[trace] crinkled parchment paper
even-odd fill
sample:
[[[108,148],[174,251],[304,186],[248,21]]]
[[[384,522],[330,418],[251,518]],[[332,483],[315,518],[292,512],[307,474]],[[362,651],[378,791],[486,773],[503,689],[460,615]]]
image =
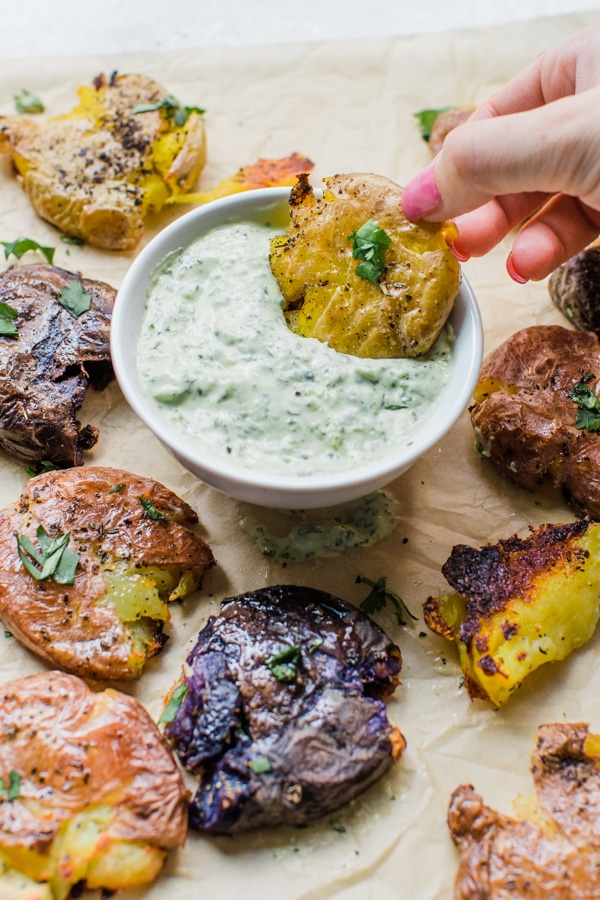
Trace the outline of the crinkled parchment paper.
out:
[[[529,790],[529,759],[538,723],[582,719],[600,730],[600,634],[565,662],[537,671],[501,712],[470,701],[461,687],[456,656],[447,642],[426,633],[422,621],[401,629],[386,610],[377,619],[399,643],[404,657],[403,680],[389,706],[389,715],[407,737],[408,750],[391,773],[350,806],[308,828],[265,831],[236,839],[190,836],[185,849],[172,855],[156,885],[124,896],[182,900],[194,897],[258,900],[371,900],[440,900],[451,897],[457,855],[445,827],[449,793],[462,781],[472,782],[488,802],[509,813],[515,793]],[[315,178],[339,172],[373,171],[403,183],[430,159],[412,115],[424,107],[477,103],[545,49],[598,17],[587,13],[486,30],[381,40],[202,50],[119,57],[82,57],[1,63],[0,112],[13,112],[12,95],[24,87],[42,96],[51,115],[69,109],[75,102],[74,88],[102,71],[142,71],[156,78],[184,103],[205,106],[210,160],[198,186],[207,189],[245,163],[299,151],[316,161]],[[247,508],[196,481],[174,461],[130,411],[114,384],[104,393],[90,394],[81,417],[101,427],[100,441],[86,461],[118,466],[161,480],[195,506],[219,564],[205,579],[205,590],[174,610],[168,645],[134,687],[127,686],[155,716],[201,626],[225,596],[275,583],[300,583],[328,590],[358,604],[365,597],[365,586],[355,584],[358,573],[373,579],[385,575],[413,612],[420,612],[423,599],[446,588],[440,569],[454,544],[464,542],[479,545],[547,521],[570,521],[573,514],[549,488],[533,496],[506,484],[474,451],[472,433],[466,413],[446,438],[389,488],[401,507],[396,533],[372,548],[347,552],[341,557],[285,565],[265,558],[238,525]],[[531,324],[562,322],[548,299],[546,284],[515,285],[504,272],[507,245],[463,268],[482,305],[487,352],[514,331]],[[35,217],[6,160],[0,162],[0,241],[25,235],[57,248],[55,263],[119,285],[133,256],[65,245],[53,228]],[[0,631],[0,677],[3,681],[42,669],[42,662]],[[0,503],[6,507],[16,500],[26,479],[23,465],[1,456]],[[146,239],[186,207],[172,207],[148,226]]]

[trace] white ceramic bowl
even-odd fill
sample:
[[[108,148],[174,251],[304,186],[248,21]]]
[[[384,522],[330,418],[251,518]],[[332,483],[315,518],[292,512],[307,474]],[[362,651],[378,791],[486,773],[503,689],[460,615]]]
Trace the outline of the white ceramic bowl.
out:
[[[454,348],[455,362],[450,380],[434,413],[421,427],[409,446],[391,446],[386,455],[348,471],[305,476],[295,476],[253,471],[222,458],[213,457],[173,428],[142,390],[136,369],[136,349],[146,302],[146,292],[154,270],[169,254],[184,248],[209,229],[232,220],[264,218],[264,211],[287,209],[289,188],[267,188],[233,195],[199,207],[177,219],[156,236],[134,260],[118,293],[112,321],[111,340],[113,364],[119,384],[130,406],[180,463],[202,481],[236,498],[264,506],[293,509],[325,507],[355,499],[389,483],[404,472],[426,451],[440,440],[455,423],[470,401],[481,364],[483,344],[481,319],[473,292],[464,277],[450,318],[456,337]]]

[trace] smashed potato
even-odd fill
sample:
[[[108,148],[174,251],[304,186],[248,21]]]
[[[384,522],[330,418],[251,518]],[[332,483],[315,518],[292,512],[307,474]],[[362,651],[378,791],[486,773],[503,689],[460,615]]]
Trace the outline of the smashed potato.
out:
[[[285,317],[291,329],[302,336],[317,338],[338,351],[361,357],[415,357],[423,355],[435,342],[451,310],[460,285],[460,268],[448,244],[458,235],[453,224],[410,223],[401,211],[402,188],[382,176],[366,174],[349,174],[326,178],[323,199],[316,198],[306,175],[301,175],[290,196],[291,220],[287,234],[273,238],[270,255],[271,267],[283,294]],[[367,224],[374,237],[368,244],[379,243],[382,262],[381,268],[364,267],[370,260],[359,232]]]
[[[523,898],[530,900],[597,900],[600,862],[600,841],[598,835],[598,819],[600,812],[600,735],[591,733],[587,724],[581,723],[539,725],[531,766],[536,794],[530,799],[520,798],[518,819],[503,815],[486,805],[470,784],[462,784],[452,795],[448,815],[448,824],[453,839],[460,848],[461,856],[455,884],[455,900]]]
[[[160,652],[167,638],[162,629],[170,617],[168,603],[199,588],[204,570],[216,563],[208,545],[189,528],[199,519],[188,505],[160,483],[111,467],[83,467],[49,472],[30,479],[15,509],[0,510],[0,617],[7,628],[27,647],[64,670],[84,677],[110,680],[131,679],[140,676],[147,659]]]
[[[187,831],[187,797],[181,775],[156,726],[138,701],[111,688],[95,694],[78,678],[54,670],[11,681],[0,687],[0,776],[5,789],[0,800],[0,897],[45,900],[65,900],[75,884],[111,891],[145,884],[153,880],[161,869],[168,849],[183,846]]]
[[[80,104],[68,113],[40,123],[17,115],[0,118],[0,150],[9,153],[36,212],[67,234],[99,247],[115,250],[133,250],[143,237],[145,214],[159,211],[168,199],[193,187],[204,165],[206,157],[204,124],[201,113],[181,106],[155,81],[144,75],[113,73],[109,80],[103,75],[97,77],[92,85],[78,88]],[[152,108],[135,112],[139,106]]]
[[[432,631],[456,642],[466,688],[471,697],[489,700],[498,707],[505,703],[528,675],[545,663],[564,659],[570,652],[590,639],[600,616],[600,525],[583,520],[571,524],[542,526],[523,539],[516,536],[477,549],[464,545],[455,546],[441,571],[457,593],[427,600],[424,607],[425,621]]]
[[[533,491],[549,475],[578,513],[600,520],[600,431],[600,402],[596,396],[600,375],[600,341],[591,333],[574,331],[558,326],[534,326],[515,333],[484,360],[470,412],[479,452],[491,461],[501,474],[515,484]]]
[[[556,269],[552,273],[548,282],[548,291],[553,302],[575,328],[600,335],[600,239],[598,239]]]

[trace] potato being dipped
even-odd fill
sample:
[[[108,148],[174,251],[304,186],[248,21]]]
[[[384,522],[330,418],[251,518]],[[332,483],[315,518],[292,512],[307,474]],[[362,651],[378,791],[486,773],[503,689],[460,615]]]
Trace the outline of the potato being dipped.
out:
[[[176,764],[154,723],[138,700],[112,689],[95,693],[80,679],[54,670],[10,681],[0,688],[0,775],[4,789],[0,798],[0,897],[4,900],[66,900],[75,886],[111,891],[137,887],[153,880],[162,868],[167,850],[184,845],[187,829],[186,790]]]
[[[0,510],[0,617],[7,628],[30,649],[57,666],[83,677],[110,680],[131,679],[140,676],[147,659],[160,652],[167,638],[162,629],[169,616],[168,602],[184,597],[200,585],[204,570],[215,564],[209,546],[189,527],[198,521],[195,511],[159,482],[110,467],[83,467],[46,473],[31,479],[15,509]]]
[[[305,175],[301,175],[290,196],[291,220],[286,235],[274,237],[271,246],[271,267],[284,297],[284,309],[288,325],[298,334],[319,339],[338,351],[361,357],[389,358],[422,356],[432,347],[449,315],[460,286],[460,267],[448,245],[458,234],[453,224],[410,223],[403,215],[401,206],[402,188],[386,178],[370,174],[347,174],[326,178],[322,200],[316,196]]]

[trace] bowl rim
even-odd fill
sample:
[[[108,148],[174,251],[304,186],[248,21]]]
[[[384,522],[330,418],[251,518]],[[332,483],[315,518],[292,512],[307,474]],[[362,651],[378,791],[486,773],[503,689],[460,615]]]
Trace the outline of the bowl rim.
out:
[[[111,355],[116,378],[126,400],[138,417],[185,466],[187,460],[196,470],[201,469],[222,483],[251,487],[268,492],[277,491],[299,497],[368,483],[376,479],[382,484],[390,482],[440,440],[454,425],[469,403],[476,383],[483,355],[483,329],[479,308],[471,286],[462,273],[460,290],[449,318],[455,332],[455,347],[460,343],[460,372],[456,358],[442,395],[452,399],[440,416],[444,401],[438,401],[433,413],[409,442],[354,468],[302,476],[268,472],[261,469],[250,469],[208,451],[173,428],[144,393],[138,378],[135,362],[139,325],[145,304],[147,286],[158,266],[169,256],[184,248],[212,227],[245,218],[255,218],[289,198],[290,187],[270,187],[236,193],[199,206],[180,216],[154,236],[132,262],[117,293],[113,311],[111,329]],[[140,313],[134,335],[130,313],[133,297]],[[144,295],[143,303],[134,299],[141,291]],[[202,480],[215,486],[220,486],[203,475]]]

